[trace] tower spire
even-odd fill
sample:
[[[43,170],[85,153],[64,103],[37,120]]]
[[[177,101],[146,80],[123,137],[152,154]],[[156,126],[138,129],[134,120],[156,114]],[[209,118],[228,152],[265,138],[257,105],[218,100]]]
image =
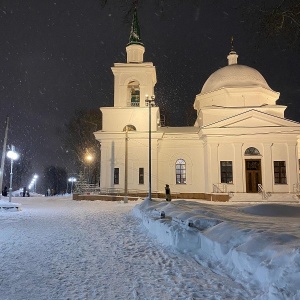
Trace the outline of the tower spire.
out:
[[[136,5],[135,5],[133,13],[133,17],[132,21],[130,34],[129,38],[129,42],[128,45],[136,44],[143,45],[143,44],[141,40],[140,29],[138,20],[137,11]]]
[[[128,43],[126,48],[127,56],[127,63],[142,63],[143,61],[143,57],[145,50],[144,45],[141,40],[139,23],[138,20],[136,4],[135,2],[134,12],[133,10],[133,16],[130,34],[129,39],[129,43]]]
[[[227,57],[228,61],[228,65],[230,65],[237,64],[237,60],[238,56],[234,49],[234,40],[232,35],[231,40],[231,50],[228,56]]]

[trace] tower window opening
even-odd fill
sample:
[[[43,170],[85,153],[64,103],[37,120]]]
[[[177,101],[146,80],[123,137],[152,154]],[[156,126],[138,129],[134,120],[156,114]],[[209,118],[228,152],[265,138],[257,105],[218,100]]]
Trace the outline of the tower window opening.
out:
[[[138,82],[136,81],[130,81],[128,85],[129,106],[136,106],[136,107],[140,106],[140,87]]]

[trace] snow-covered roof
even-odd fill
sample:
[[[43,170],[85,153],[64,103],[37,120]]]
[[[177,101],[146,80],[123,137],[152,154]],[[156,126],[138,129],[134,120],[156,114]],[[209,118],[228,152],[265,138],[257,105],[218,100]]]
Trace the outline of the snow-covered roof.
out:
[[[224,67],[218,70],[211,75],[210,76],[205,83],[200,93],[203,94],[217,90],[222,88],[231,87],[248,87],[259,86],[267,89],[272,91],[268,84],[264,78],[260,73],[260,72],[253,68],[243,65],[236,64],[232,64]]]

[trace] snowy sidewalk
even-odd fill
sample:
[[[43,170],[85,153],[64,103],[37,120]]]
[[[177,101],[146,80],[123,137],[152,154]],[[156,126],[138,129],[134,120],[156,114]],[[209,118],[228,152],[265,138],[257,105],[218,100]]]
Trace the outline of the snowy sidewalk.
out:
[[[69,199],[53,197],[45,198],[21,198],[22,211],[16,212],[0,211],[0,300],[64,300],[103,299],[107,300],[122,299],[165,299],[252,299],[256,293],[233,281],[227,276],[216,274],[207,266],[202,266],[191,257],[158,243],[146,233],[139,219],[135,218],[131,212],[136,203],[121,204],[115,202],[89,201],[73,201]]]

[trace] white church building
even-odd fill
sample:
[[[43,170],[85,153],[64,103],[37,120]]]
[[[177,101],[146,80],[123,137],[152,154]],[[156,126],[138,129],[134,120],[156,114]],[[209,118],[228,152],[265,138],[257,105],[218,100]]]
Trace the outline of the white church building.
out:
[[[101,164],[100,187],[104,189],[119,189],[129,193],[148,190],[150,176],[152,193],[164,193],[166,183],[170,186],[171,192],[186,198],[206,198],[216,192],[257,193],[260,187],[271,193],[290,193],[299,183],[299,150],[300,124],[284,118],[285,106],[276,104],[280,94],[272,90],[262,75],[255,69],[238,63],[238,56],[232,47],[228,57],[228,65],[211,74],[204,84],[200,93],[195,96],[194,107],[197,113],[194,126],[182,127],[164,127],[161,123],[159,106],[153,106],[149,109],[150,101],[146,101],[146,95],[154,95],[157,81],[155,66],[150,62],[143,62],[145,48],[140,39],[138,20],[135,11],[133,19],[129,42],[126,48],[127,56],[127,63],[115,63],[112,69],[114,76],[114,107],[100,107],[102,114],[102,130],[95,132],[95,137],[101,144]],[[149,169],[149,148],[151,161],[151,169]]]

